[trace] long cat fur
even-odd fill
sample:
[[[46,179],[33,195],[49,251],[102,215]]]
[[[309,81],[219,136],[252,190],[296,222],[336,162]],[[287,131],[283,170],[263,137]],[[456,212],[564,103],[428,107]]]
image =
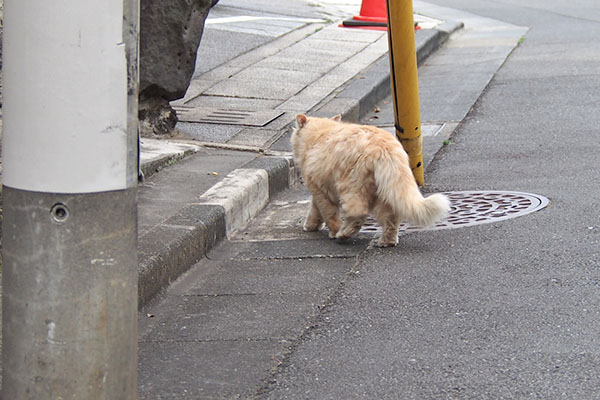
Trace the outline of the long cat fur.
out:
[[[330,119],[311,117],[300,114],[296,118],[297,125],[291,137],[295,162],[300,166],[304,183],[313,195],[310,210],[304,225],[304,231],[317,231],[325,221],[331,238],[346,239],[355,235],[364,223],[370,212],[382,226],[383,232],[376,245],[384,247],[398,245],[398,225],[403,221],[420,226],[429,226],[444,218],[450,210],[449,198],[440,193],[424,198],[416,183],[409,165],[408,157],[401,144],[388,132],[376,127],[341,122],[339,116]]]

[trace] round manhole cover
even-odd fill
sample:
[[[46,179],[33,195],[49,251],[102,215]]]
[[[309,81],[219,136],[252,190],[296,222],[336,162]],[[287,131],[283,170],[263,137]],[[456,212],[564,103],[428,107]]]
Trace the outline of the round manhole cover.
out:
[[[490,223],[525,215],[544,208],[549,204],[549,200],[543,196],[528,193],[505,191],[464,191],[462,192],[445,192],[451,202],[451,210],[447,218],[436,225],[426,228],[401,224],[399,231],[404,232],[447,229]],[[362,233],[381,233],[381,226],[370,216],[361,229]]]

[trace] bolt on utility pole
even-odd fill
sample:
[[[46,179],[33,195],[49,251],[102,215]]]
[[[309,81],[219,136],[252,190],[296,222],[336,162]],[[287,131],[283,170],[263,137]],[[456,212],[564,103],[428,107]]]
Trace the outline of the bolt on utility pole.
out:
[[[137,388],[137,213],[136,209],[137,159],[137,41],[139,0],[63,0],[59,2],[28,0],[4,0],[3,209],[3,310],[2,399],[135,399]]]
[[[389,51],[395,121],[396,135],[409,155],[409,162],[417,183],[420,187],[424,185],[424,175],[418,82],[417,62],[414,27],[414,21],[412,0],[387,0]]]

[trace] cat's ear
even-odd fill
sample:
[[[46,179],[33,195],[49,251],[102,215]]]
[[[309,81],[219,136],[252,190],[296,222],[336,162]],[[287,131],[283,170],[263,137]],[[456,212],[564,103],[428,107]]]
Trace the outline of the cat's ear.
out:
[[[340,114],[338,114],[334,116],[330,119],[338,122],[340,122],[342,118],[342,116]]]
[[[308,118],[307,117],[306,115],[302,114],[298,114],[296,117],[296,121],[298,125],[298,128],[302,128],[306,123]]]

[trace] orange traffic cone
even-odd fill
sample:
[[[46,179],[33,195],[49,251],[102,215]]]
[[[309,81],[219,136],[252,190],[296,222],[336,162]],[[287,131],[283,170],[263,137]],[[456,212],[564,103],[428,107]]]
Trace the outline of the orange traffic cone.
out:
[[[341,26],[347,27],[368,29],[383,30],[387,30],[387,11],[386,0],[363,0],[361,4],[360,15],[355,16],[351,19],[344,21]]]

